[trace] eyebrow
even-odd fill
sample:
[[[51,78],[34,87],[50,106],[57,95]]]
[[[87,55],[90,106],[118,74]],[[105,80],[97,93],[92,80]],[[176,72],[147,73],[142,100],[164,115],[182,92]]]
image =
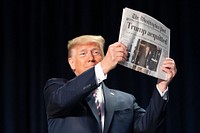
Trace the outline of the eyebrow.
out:
[[[90,49],[91,51],[95,50],[99,50],[101,49],[97,47],[93,47],[95,48]],[[84,49],[80,49],[79,52],[85,51],[89,50],[86,48],[82,48]]]

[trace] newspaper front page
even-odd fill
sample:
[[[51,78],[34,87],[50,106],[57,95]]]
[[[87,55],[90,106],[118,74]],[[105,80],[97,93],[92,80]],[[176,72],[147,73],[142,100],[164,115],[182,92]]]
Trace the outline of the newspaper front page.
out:
[[[154,18],[146,14],[126,7],[123,10],[120,29],[118,41],[121,42],[127,46],[128,50],[128,57],[126,61],[124,62],[118,63],[126,67],[145,74],[158,78],[166,80],[166,75],[167,74],[162,71],[161,71],[160,67],[166,57],[169,57],[170,47],[170,29]]]

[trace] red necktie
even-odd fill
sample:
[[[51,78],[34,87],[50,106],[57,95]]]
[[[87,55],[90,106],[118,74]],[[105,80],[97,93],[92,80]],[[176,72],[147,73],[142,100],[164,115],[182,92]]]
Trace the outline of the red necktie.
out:
[[[97,97],[97,92],[95,91],[96,92],[92,95],[95,97],[95,102],[98,113],[98,114],[101,121],[101,112],[100,103]]]

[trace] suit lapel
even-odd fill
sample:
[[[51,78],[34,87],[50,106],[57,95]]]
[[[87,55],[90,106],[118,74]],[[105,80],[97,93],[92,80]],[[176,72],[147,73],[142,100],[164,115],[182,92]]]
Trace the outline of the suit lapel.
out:
[[[115,109],[116,105],[116,100],[117,100],[115,96],[115,92],[113,91],[114,92],[110,91],[104,84],[102,85],[104,94],[105,102],[105,107],[106,111],[104,112],[106,112],[105,121],[104,133],[108,132],[109,127],[111,123]]]

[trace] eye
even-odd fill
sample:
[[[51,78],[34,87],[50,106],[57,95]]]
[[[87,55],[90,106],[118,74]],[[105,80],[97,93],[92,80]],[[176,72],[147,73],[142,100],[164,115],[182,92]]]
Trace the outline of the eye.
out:
[[[86,54],[86,52],[80,52],[80,56],[85,56]]]
[[[91,53],[93,53],[93,55],[100,55],[100,51],[99,50],[95,50]]]

